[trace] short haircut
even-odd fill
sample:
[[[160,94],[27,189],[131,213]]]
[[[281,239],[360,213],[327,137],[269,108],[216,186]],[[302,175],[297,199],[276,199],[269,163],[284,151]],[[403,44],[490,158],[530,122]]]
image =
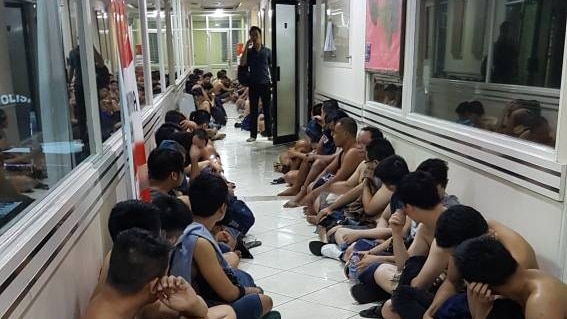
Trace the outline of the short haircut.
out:
[[[138,293],[149,283],[156,278],[161,279],[166,273],[169,261],[170,246],[164,239],[142,229],[134,228],[122,232],[117,238],[113,246],[110,258],[107,280],[107,283],[113,288],[124,294],[131,295]]]
[[[161,228],[167,232],[176,231],[183,231],[187,226],[193,222],[193,216],[191,210],[187,205],[177,198],[163,195],[155,198],[152,202],[159,209],[161,225]]]
[[[415,171],[404,176],[396,187],[396,192],[398,195],[401,202],[405,205],[411,205],[423,209],[432,209],[440,203],[441,199],[437,187],[437,185],[429,173],[421,171]]]
[[[203,89],[208,91],[212,89],[213,89],[213,85],[210,83],[203,83],[202,87]]]
[[[378,138],[376,139],[372,139],[370,143],[366,146],[367,156],[369,160],[374,161],[374,160],[381,161],[393,155],[395,155],[395,151],[393,147],[390,142],[386,139],[382,138]]]
[[[202,129],[197,129],[193,131],[193,136],[194,136],[206,142],[206,144],[208,143],[209,139],[208,135],[206,131]]]
[[[182,113],[178,111],[174,110],[169,110],[171,111],[167,111],[165,115],[165,120],[166,124],[167,122],[171,123],[180,124],[182,121],[187,119],[185,115]]]
[[[340,124],[343,129],[352,137],[356,137],[357,132],[358,128],[357,124],[355,120],[349,117],[344,117],[339,120],[338,120],[336,124]]]
[[[181,127],[177,124],[173,123],[164,123],[157,129],[155,133],[155,137],[156,145],[160,145],[161,144],[163,140],[169,139],[172,133],[182,131]]]
[[[198,125],[208,124],[211,120],[211,114],[208,112],[204,110],[195,110],[197,111],[193,111],[190,115],[190,120],[194,122]]]
[[[160,221],[159,209],[154,205],[138,200],[127,200],[117,203],[111,210],[108,221],[108,230],[113,241],[115,241],[119,233],[128,229],[135,228],[140,228],[149,231],[159,236],[161,224]]]
[[[455,110],[455,112],[459,115],[463,116],[467,114],[469,110],[469,103],[468,101],[464,101],[459,104]]]
[[[485,114],[485,111],[483,105],[480,101],[474,100],[475,101],[471,101],[468,105],[468,111],[473,114],[475,114],[481,116]]]
[[[495,239],[488,236],[483,236],[467,240],[455,248],[454,257],[455,264],[462,278],[468,282],[476,282],[486,284],[493,287],[505,284],[508,280],[516,271],[518,267],[518,263],[502,243]]]
[[[210,72],[208,72],[204,74],[203,77],[207,77],[212,78],[213,76],[214,75]]]
[[[184,160],[182,155],[180,152],[169,149],[162,149],[158,148],[153,150],[150,154],[147,162],[149,178],[155,180],[162,181],[168,178],[171,173],[179,173],[184,171]]]
[[[261,29],[257,26],[252,26],[249,31],[249,34],[253,32],[254,31],[255,31],[259,32],[260,36],[262,33]]]
[[[223,204],[227,203],[228,193],[228,186],[222,177],[208,173],[202,173],[195,178],[191,180],[189,191],[189,196],[194,216],[209,217],[214,215]]]
[[[440,187],[446,188],[448,183],[448,166],[447,162],[436,158],[431,158],[433,159],[428,159],[424,161],[418,166],[416,170],[425,172],[429,173],[434,180],[436,184],[442,186]]]
[[[384,138],[382,131],[376,127],[366,126],[361,129],[361,131],[368,132],[370,133],[371,137],[371,139],[375,139]]]
[[[330,112],[339,110],[338,102],[335,100],[327,100],[323,102],[323,104],[322,109],[325,114],[330,113]]]
[[[436,224],[435,234],[435,238],[438,246],[442,248],[454,248],[466,240],[484,235],[488,232],[488,226],[487,222],[481,214],[476,210],[474,208],[462,205],[456,205],[447,209],[439,218]]]
[[[325,123],[329,124],[334,122],[335,123],[339,121],[341,119],[347,117],[349,117],[347,113],[341,110],[338,110],[327,113],[325,113]]]
[[[319,115],[321,115],[322,109],[322,103],[317,103],[319,104],[315,104],[312,109],[312,113],[314,116]]]
[[[403,177],[409,173],[409,169],[405,160],[401,157],[397,155],[393,155],[386,158],[379,163],[376,168],[374,173],[376,177],[380,178],[383,183],[387,185],[396,186],[400,182]]]
[[[187,132],[175,132],[170,135],[169,139],[175,141],[181,145],[185,150],[187,152],[189,151],[192,143],[192,137],[191,133]]]
[[[217,72],[217,77],[218,79],[222,79],[222,78],[226,77],[227,72],[225,71],[227,70],[221,70]]]
[[[197,75],[201,75],[205,72],[202,70],[197,68],[195,69],[194,69],[193,73]]]

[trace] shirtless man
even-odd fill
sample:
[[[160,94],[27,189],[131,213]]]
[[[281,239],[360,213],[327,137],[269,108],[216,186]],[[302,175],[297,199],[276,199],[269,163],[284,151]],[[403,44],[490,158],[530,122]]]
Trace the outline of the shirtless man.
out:
[[[178,318],[182,316],[186,318],[235,318],[235,314],[230,307],[222,306],[209,309],[203,299],[197,295],[191,286],[182,277],[166,276],[168,266],[170,247],[166,241],[144,230],[134,228],[123,232],[118,235],[111,254],[107,278],[99,292],[90,301],[81,319],[122,319],[147,318],[141,311],[142,308],[159,300],[157,304],[161,313],[160,318]]]
[[[503,317],[493,313],[499,308],[506,308],[506,318],[547,319],[567,319],[567,286],[557,279],[538,270],[525,268],[520,265],[512,252],[508,250],[504,243],[489,236],[484,236],[465,241],[456,248],[453,256],[455,265],[467,285],[467,296],[468,304],[473,319],[498,318]],[[501,307],[500,304],[506,300],[511,300],[519,305],[514,313],[513,306]],[[494,299],[495,294],[509,299]]]

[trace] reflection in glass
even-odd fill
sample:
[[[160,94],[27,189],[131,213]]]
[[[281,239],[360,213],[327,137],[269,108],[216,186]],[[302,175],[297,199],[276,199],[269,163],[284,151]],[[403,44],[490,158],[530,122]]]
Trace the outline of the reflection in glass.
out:
[[[542,144],[553,146],[557,120],[564,48],[567,2],[559,0],[526,1],[490,0],[449,0],[433,2],[420,1],[421,22],[417,66],[417,83],[415,111],[432,116],[466,125],[496,132]]]

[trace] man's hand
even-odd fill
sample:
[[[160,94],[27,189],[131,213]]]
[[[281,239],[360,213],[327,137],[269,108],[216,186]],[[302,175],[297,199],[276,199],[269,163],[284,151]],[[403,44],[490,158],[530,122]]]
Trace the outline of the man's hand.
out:
[[[363,271],[368,267],[373,264],[379,261],[379,256],[369,255],[371,254],[360,255],[360,260],[356,265],[357,272],[359,273]]]
[[[181,128],[186,131],[190,131],[190,132],[196,129],[197,127],[196,123],[192,121],[188,120],[184,120],[180,122],[180,124]]]
[[[389,227],[391,228],[393,235],[394,233],[399,235],[403,232],[403,228],[406,222],[406,217],[405,213],[399,210],[398,210],[390,217],[389,222]]]
[[[328,207],[325,208],[321,210],[320,210],[319,214],[320,218],[328,216],[332,213],[332,210]]]
[[[263,294],[263,290],[261,288],[257,287],[245,287],[245,293],[246,295],[253,294]]]
[[[168,307],[179,312],[192,312],[196,302],[200,302],[200,300],[193,288],[182,277],[170,276],[165,276],[158,281],[157,294],[160,301]]]
[[[342,237],[344,241],[348,244],[350,244],[358,240],[358,236],[354,230],[352,229],[345,229],[344,228]]]
[[[492,293],[487,284],[477,283],[467,283],[467,298],[470,311],[472,319],[486,319],[492,309],[493,303],[493,298]]]

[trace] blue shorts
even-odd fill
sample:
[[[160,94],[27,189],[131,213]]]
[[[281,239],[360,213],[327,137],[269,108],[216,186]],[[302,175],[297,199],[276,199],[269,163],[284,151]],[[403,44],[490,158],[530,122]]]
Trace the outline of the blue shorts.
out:
[[[260,298],[258,294],[249,294],[251,295],[246,295],[235,301],[231,303],[231,307],[235,310],[236,316],[237,319],[257,319],[261,318],[262,312],[262,306]]]

